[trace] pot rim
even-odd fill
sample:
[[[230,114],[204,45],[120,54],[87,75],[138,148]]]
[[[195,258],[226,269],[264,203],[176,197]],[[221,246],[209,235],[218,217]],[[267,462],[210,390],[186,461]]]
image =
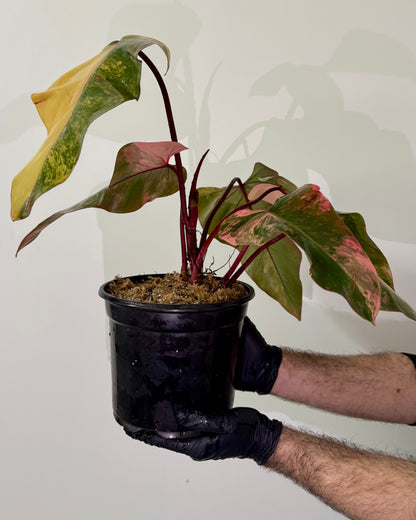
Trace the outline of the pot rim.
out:
[[[129,307],[141,309],[157,310],[167,312],[190,312],[213,311],[243,305],[255,297],[255,292],[252,286],[239,280],[238,283],[244,286],[247,292],[246,296],[238,299],[224,302],[211,303],[183,304],[149,303],[123,299],[107,293],[107,288],[115,279],[103,283],[98,290],[98,295],[107,302],[125,307]],[[161,277],[166,273],[147,274],[121,277],[123,278],[135,279],[151,277]]]

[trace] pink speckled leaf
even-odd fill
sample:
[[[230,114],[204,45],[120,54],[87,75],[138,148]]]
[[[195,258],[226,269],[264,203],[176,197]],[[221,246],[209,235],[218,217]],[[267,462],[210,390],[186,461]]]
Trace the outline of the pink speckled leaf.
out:
[[[283,232],[305,251],[311,263],[311,274],[316,283],[327,290],[336,292],[345,297],[356,313],[373,323],[380,308],[381,293],[379,279],[375,268],[361,245],[335,211],[330,203],[315,185],[306,185],[278,200],[269,210],[254,210],[246,209],[236,213],[226,220],[220,231],[220,238],[232,246],[253,245],[260,246],[279,234]]]
[[[338,214],[351,231],[355,237],[359,242],[371,260],[380,278],[389,286],[394,289],[393,279],[391,269],[385,256],[367,233],[364,218],[358,213],[343,213],[339,212]]]

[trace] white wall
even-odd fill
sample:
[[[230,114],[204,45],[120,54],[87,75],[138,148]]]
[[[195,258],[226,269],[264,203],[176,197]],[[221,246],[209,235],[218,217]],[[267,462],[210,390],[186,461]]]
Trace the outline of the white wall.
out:
[[[97,297],[97,286],[114,275],[166,271],[179,268],[176,198],[154,202],[133,215],[114,216],[90,210],[63,218],[15,259],[13,254],[22,236],[49,213],[82,199],[111,175],[116,150],[127,141],[168,139],[158,93],[149,74],[143,80],[143,103],[128,103],[93,124],[77,169],[68,182],[39,200],[29,220],[12,224],[9,219],[9,189],[12,178],[31,157],[45,136],[28,94],[44,89],[66,70],[99,52],[109,42],[126,34],[144,34],[164,40],[174,53],[168,80],[182,141],[192,147],[191,166],[200,152],[211,147],[210,160],[200,182],[219,186],[236,173],[248,177],[254,161],[262,160],[299,184],[311,180],[321,185],[339,210],[357,210],[366,217],[369,231],[390,259],[398,292],[416,307],[416,231],[414,223],[416,120],[416,68],[415,3],[405,0],[291,0],[229,0],[153,2],[94,0],[14,1],[3,6],[0,27],[2,53],[0,110],[1,218],[2,318],[0,449],[0,517],[8,520],[131,519],[158,520],[232,518],[336,519],[342,517],[293,484],[246,461],[196,463],[181,456],[141,445],[126,437],[112,418],[107,336],[103,302]],[[303,320],[299,323],[259,290],[249,313],[270,342],[332,353],[378,352],[387,350],[416,352],[415,323],[397,315],[380,315],[374,328],[353,314],[340,298],[312,288],[304,265],[305,285]],[[235,404],[254,406],[274,416],[363,445],[406,455],[416,453],[416,429],[341,418],[274,399],[239,394]],[[219,266],[228,255],[220,247],[215,254]],[[211,80],[208,105],[203,103]],[[248,130],[245,149],[240,138]],[[161,53],[151,53],[162,64]]]

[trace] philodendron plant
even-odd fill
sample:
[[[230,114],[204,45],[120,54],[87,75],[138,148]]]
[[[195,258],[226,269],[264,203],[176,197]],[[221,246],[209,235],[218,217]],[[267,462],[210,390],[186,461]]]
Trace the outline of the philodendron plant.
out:
[[[319,286],[343,296],[357,314],[373,323],[380,310],[401,312],[416,321],[416,313],[394,290],[392,275],[386,258],[367,234],[363,217],[359,213],[338,213],[316,185],[310,184],[298,187],[266,165],[257,163],[248,179],[233,178],[226,187],[198,187],[198,178],[206,153],[201,159],[186,189],[186,170],[182,167],[181,154],[185,149],[178,141],[167,89],[160,73],[143,50],[150,45],[158,45],[166,56],[169,65],[170,50],[162,43],[149,37],[127,36],[106,46],[100,54],[63,75],[44,92],[31,96],[49,134],[35,156],[13,180],[11,213],[13,221],[27,217],[36,199],[68,178],[76,164],[87,128],[97,117],[126,101],[139,98],[142,62],[150,68],[161,90],[171,139],[164,142],[135,142],[124,145],[118,152],[113,173],[108,186],[70,207],[51,215],[31,231],[21,242],[18,251],[30,243],[50,224],[65,214],[87,208],[99,208],[114,213],[134,212],[152,200],[179,192],[180,216],[181,273],[191,283],[197,283],[205,272],[204,263],[209,246],[215,238],[237,249],[236,259],[222,278],[223,286],[230,286],[245,271],[259,287],[280,303],[289,313],[301,319],[302,289],[299,272],[302,248],[310,261],[310,275]]]

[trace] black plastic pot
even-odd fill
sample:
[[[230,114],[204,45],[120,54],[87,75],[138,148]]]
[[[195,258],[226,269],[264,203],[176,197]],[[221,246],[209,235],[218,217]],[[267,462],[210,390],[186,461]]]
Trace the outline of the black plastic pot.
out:
[[[116,298],[107,292],[108,282],[99,288],[99,295],[106,300],[106,310],[110,321],[113,409],[115,418],[128,434],[133,434],[141,429],[154,430],[164,436],[177,437],[193,433],[178,431],[174,410],[176,404],[206,412],[217,412],[229,409],[233,405],[234,392],[231,382],[231,361],[238,343],[248,303],[254,296],[254,288],[244,283],[247,293],[243,299],[217,304],[174,305],[164,304],[149,304]],[[143,275],[129,278],[135,281],[148,277]]]

